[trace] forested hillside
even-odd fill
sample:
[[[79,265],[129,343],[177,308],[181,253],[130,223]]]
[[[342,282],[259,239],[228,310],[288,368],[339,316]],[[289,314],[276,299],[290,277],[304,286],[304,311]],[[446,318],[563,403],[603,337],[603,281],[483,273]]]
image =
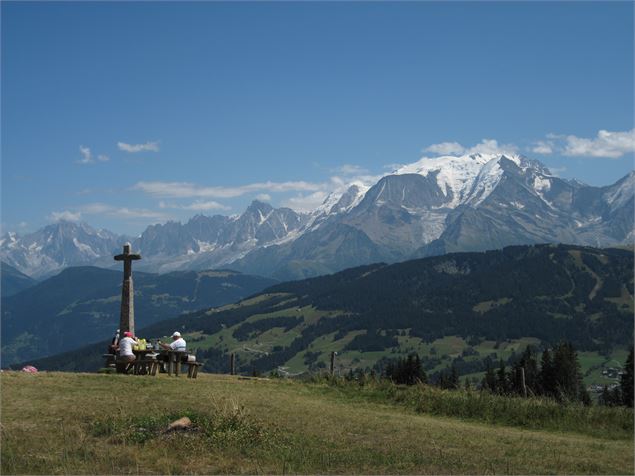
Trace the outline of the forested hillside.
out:
[[[147,338],[170,335],[176,328],[185,334],[190,346],[206,364],[206,370],[227,371],[228,354],[235,352],[240,372],[263,372],[275,369],[292,373],[327,367],[332,351],[338,352],[336,367],[339,372],[353,368],[371,368],[388,358],[413,352],[419,353],[429,374],[455,363],[462,375],[481,372],[502,358],[507,360],[523,351],[528,344],[543,349],[562,340],[570,341],[580,353],[585,367],[600,374],[602,363],[619,351],[618,360],[623,361],[625,349],[631,344],[633,328],[633,252],[617,249],[598,249],[560,245],[519,246],[481,253],[460,253],[388,265],[378,264],[350,269],[333,275],[275,285],[261,294],[236,304],[190,314],[145,328],[138,334]],[[60,360],[51,359],[39,363],[49,368],[59,368]],[[65,362],[74,360],[66,355]]]
[[[0,278],[1,276],[0,292],[2,297],[6,297],[15,294],[36,284],[36,281],[23,273],[22,273],[12,266],[4,262],[0,263]]]
[[[109,270],[93,267],[72,267],[57,275],[14,295],[2,298],[2,362],[5,366],[22,360],[38,358],[77,348],[112,336],[119,323],[122,275],[120,271]],[[222,270],[221,271],[175,272],[162,275],[134,272],[134,282],[137,329],[186,312],[233,302],[258,292],[276,282],[270,279]]]

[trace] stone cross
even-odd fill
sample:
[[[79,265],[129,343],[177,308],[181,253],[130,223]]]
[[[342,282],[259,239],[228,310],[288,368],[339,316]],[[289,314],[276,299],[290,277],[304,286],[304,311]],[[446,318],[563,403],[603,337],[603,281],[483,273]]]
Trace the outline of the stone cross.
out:
[[[128,330],[134,335],[134,293],[132,275],[132,261],[141,259],[141,255],[130,253],[131,247],[130,242],[123,245],[123,254],[114,256],[115,260],[124,262],[124,273],[122,289],[122,294],[120,320],[120,325],[119,327],[121,335]]]

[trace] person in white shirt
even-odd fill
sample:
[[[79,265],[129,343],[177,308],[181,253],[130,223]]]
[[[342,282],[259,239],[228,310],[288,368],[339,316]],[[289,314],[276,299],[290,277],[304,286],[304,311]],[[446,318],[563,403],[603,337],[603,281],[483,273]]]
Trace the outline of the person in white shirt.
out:
[[[133,352],[133,345],[138,344],[137,340],[133,337],[132,332],[126,331],[123,338],[119,340],[118,347],[118,362],[122,364],[130,364],[122,371],[127,372],[136,358]]]
[[[187,361],[186,346],[186,342],[181,336],[180,332],[176,331],[171,336],[173,340],[169,345],[160,341],[158,342],[161,347],[166,350],[178,351],[184,353],[179,357],[183,361]],[[170,357],[167,355],[163,355],[158,358],[163,361],[162,366],[162,371],[165,371],[165,363],[167,363]]]
[[[172,334],[173,343],[166,344],[159,341],[160,346],[165,349],[168,350],[182,351],[185,352],[186,350],[186,342],[178,331],[177,331]]]

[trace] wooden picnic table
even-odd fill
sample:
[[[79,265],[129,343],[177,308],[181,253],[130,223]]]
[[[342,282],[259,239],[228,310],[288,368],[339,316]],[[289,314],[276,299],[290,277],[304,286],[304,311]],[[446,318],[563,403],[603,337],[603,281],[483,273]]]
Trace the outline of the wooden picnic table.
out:
[[[176,350],[160,349],[159,353],[167,356],[167,367],[168,375],[171,376],[174,372],[174,375],[178,377],[180,373],[181,365],[183,356],[187,356],[187,351]]]
[[[188,378],[196,378],[198,371],[203,365],[201,362],[188,362],[183,359],[188,355],[188,351],[165,349],[132,349],[136,358],[132,365],[132,373],[135,375],[150,375],[155,376],[160,364],[165,361],[167,364],[167,372],[169,376],[174,375],[178,377],[181,372],[181,368],[183,364],[188,365],[188,370],[187,374]],[[124,373],[128,363],[118,362],[115,354],[108,354],[103,356],[114,364],[116,363],[118,373]],[[151,354],[158,354],[156,358],[147,358]]]
[[[133,349],[133,352],[136,358],[134,362],[133,369],[133,373],[136,375],[156,375],[156,369],[153,369],[153,366],[156,365],[156,361],[147,358],[149,354],[153,354],[158,352],[151,348],[149,349]]]

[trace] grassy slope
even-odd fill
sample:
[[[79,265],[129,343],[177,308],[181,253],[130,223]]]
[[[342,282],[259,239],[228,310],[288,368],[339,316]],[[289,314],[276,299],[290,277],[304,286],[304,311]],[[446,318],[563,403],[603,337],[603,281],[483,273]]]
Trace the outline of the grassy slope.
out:
[[[0,378],[2,397],[2,474],[153,473],[166,474],[181,473],[391,473],[622,474],[633,474],[633,438],[617,439],[592,437],[578,433],[534,431],[417,414],[407,408],[344,395],[341,390],[323,385],[285,381],[245,380],[224,376],[204,375],[193,381],[182,377],[178,383],[164,375],[153,378],[111,375],[45,373],[34,375],[4,372]],[[141,444],[96,432],[96,422],[182,413],[185,409],[214,417],[240,414],[225,421],[234,422],[216,439],[204,439],[195,433],[163,435]],[[245,427],[262,438],[239,439]]]
[[[334,332],[314,340],[309,347],[286,362],[284,366],[290,373],[298,373],[308,370],[303,358],[307,351],[322,353],[317,360],[328,366],[330,351],[338,351],[336,370],[343,374],[352,368],[372,367],[382,357],[392,358],[416,351],[423,359],[435,357],[441,359],[440,363],[427,372],[431,373],[445,369],[450,365],[451,359],[459,356],[469,345],[463,338],[456,336],[447,336],[427,344],[417,337],[398,336],[399,348],[389,348],[379,352],[364,352],[344,350],[345,346],[357,335],[364,331],[352,331],[342,338],[334,341]],[[275,345],[288,346],[294,338],[300,336],[297,328],[286,331],[280,328],[275,328],[249,339],[239,341],[232,337],[232,332],[243,323],[241,323],[210,336],[197,332],[184,336],[195,338],[189,340],[191,349],[212,347],[227,352],[238,352],[241,358],[247,361],[259,355],[257,351],[270,352]],[[580,352],[579,356],[585,384],[611,385],[619,381],[614,378],[608,378],[602,375],[602,370],[611,367],[621,368],[627,356],[628,349],[616,347],[609,357],[603,357],[597,352]],[[539,346],[541,340],[531,337],[501,341],[496,348],[496,342],[484,340],[474,348],[480,355],[466,357],[465,361],[478,360],[490,355],[496,363],[499,358],[508,359],[512,353],[521,354],[528,345]],[[309,308],[292,308],[273,313],[252,316],[248,321],[279,316],[292,316],[302,313],[306,320],[311,319],[315,320],[323,316],[332,315]],[[479,380],[483,377],[484,371],[462,376]]]

